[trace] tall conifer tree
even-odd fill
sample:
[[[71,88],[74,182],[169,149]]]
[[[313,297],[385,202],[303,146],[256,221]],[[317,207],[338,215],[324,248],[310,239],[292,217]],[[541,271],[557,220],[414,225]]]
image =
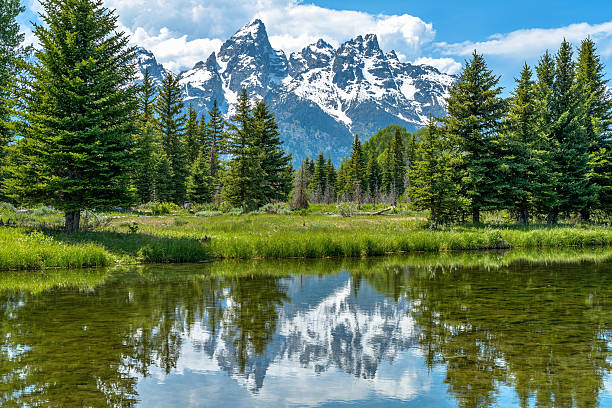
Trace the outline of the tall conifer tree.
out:
[[[596,186],[591,183],[592,168],[589,152],[590,147],[585,126],[586,107],[577,83],[572,49],[569,42],[563,41],[555,59],[555,79],[553,84],[551,102],[551,139],[556,143],[553,158],[559,170],[559,177],[557,189],[559,199],[558,206],[554,208],[551,219],[555,222],[560,211],[568,214],[582,211],[590,206],[596,200],[597,192]]]
[[[585,128],[593,170],[592,183],[598,188],[598,202],[594,205],[608,213],[612,212],[612,142],[611,138],[612,128],[612,99],[607,94],[604,66],[592,40],[588,37],[581,44],[577,65],[577,78],[579,89],[582,94],[585,105]],[[582,217],[585,221],[589,219],[592,205],[589,205],[582,210]]]
[[[259,205],[274,201],[286,201],[292,187],[292,178],[291,155],[286,154],[282,147],[283,142],[281,141],[277,123],[274,116],[270,111],[264,101],[257,102],[253,110],[253,145],[257,149],[260,156],[260,166],[263,173],[263,184],[259,200]]]
[[[174,191],[172,201],[176,203],[184,203],[186,196],[186,180],[188,173],[188,156],[184,139],[185,123],[185,116],[183,112],[184,105],[182,93],[178,79],[175,75],[169,74],[163,81],[155,107],[155,111],[157,115],[156,126],[161,139],[161,144],[171,166],[172,179],[171,182]]]
[[[500,121],[504,114],[505,102],[500,96],[502,88],[498,85],[500,79],[489,70],[483,56],[474,51],[470,60],[466,61],[465,66],[460,75],[457,83],[451,88],[448,100],[448,114],[445,120],[448,130],[458,146],[464,153],[464,160],[463,177],[466,182],[462,189],[465,196],[471,203],[472,219],[474,223],[480,223],[480,211],[500,208],[500,198],[497,192],[498,185],[499,163],[495,142],[498,133]]]
[[[10,186],[11,192],[25,203],[46,203],[65,211],[66,231],[78,231],[81,211],[87,209],[107,209],[132,203],[134,198],[129,187],[132,163],[131,153],[137,115],[136,87],[132,85],[135,72],[130,62],[134,57],[134,49],[128,47],[128,37],[117,31],[117,16],[103,6],[102,0],[43,0],[42,24],[34,26],[41,48],[36,54],[36,62],[29,67],[30,84],[27,98],[26,128],[17,150],[20,165],[14,171]]]
[[[187,155],[187,159],[190,167],[195,161],[203,147],[201,143],[202,139],[199,134],[201,130],[199,124],[197,112],[191,103],[188,108],[186,125],[185,126],[185,134],[184,138]]]
[[[219,155],[225,153],[224,132],[224,122],[223,117],[217,103],[216,98],[213,102],[213,106],[209,112],[209,119],[206,130],[207,146],[209,146],[209,155],[208,159],[210,166],[210,174],[212,178],[216,180],[217,178],[219,166]]]

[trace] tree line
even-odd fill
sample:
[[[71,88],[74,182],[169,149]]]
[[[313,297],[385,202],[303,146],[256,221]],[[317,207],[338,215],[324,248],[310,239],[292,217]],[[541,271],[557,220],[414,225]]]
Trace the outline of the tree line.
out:
[[[404,146],[399,129],[395,128],[395,135],[384,150],[363,147],[356,135],[350,157],[345,158],[337,171],[327,164],[321,154],[315,163],[307,158],[297,174],[306,180],[296,184],[296,188],[305,188],[305,196],[314,202],[331,202],[335,200],[375,203],[381,201],[396,203],[399,196],[418,210],[429,210],[432,223],[441,224],[463,221],[470,215],[473,223],[480,223],[482,212],[506,210],[520,222],[527,223],[536,218],[557,224],[560,216],[578,216],[584,221],[589,221],[594,210],[608,216],[612,209],[611,147],[612,99],[607,92],[604,68],[593,41],[589,37],[582,42],[575,60],[570,42],[563,41],[556,54],[546,52],[540,59],[534,71],[526,64],[516,80],[516,86],[509,98],[503,98],[498,76],[489,69],[483,56],[474,52],[463,68],[447,100],[447,115],[442,118],[430,118],[429,125],[414,134],[409,146]]]
[[[505,210],[524,223],[540,218],[556,224],[560,217],[577,216],[588,222],[594,212],[610,215],[611,205],[610,184],[612,101],[607,92],[604,67],[591,38],[583,40],[576,59],[571,45],[565,40],[556,54],[544,53],[534,71],[525,64],[510,98],[503,98],[499,79],[475,51],[450,91],[446,117],[430,119],[429,125],[411,135],[398,125],[385,129],[364,143],[355,135],[351,154],[342,160],[338,168],[324,155],[305,160],[295,173],[291,165],[292,157],[283,150],[278,124],[266,103],[249,99],[244,89],[227,120],[215,101],[207,115],[198,115],[193,106],[186,105],[178,78],[170,73],[158,87],[146,71],[140,85],[136,85],[135,51],[125,34],[117,30],[117,15],[99,0],[42,0],[42,23],[33,28],[40,47],[33,52],[23,47],[16,16],[24,10],[18,0],[0,0],[0,33],[4,46],[0,48],[0,124],[2,196],[21,204],[48,204],[66,212],[66,230],[78,229],[81,211],[110,209],[148,202],[207,203],[252,209],[274,202],[291,200],[294,208],[305,208],[309,202],[408,203],[416,209],[429,211],[433,225],[461,222],[470,217],[477,224],[483,212]]]
[[[261,101],[250,101],[244,89],[229,120],[224,120],[216,100],[208,115],[199,117],[191,105],[185,113],[185,103],[178,78],[170,73],[157,88],[146,71],[141,85],[136,85],[135,49],[129,46],[129,38],[117,29],[117,14],[103,6],[103,0],[86,0],[42,1],[41,24],[34,25],[34,33],[40,45],[30,57],[21,46],[23,39],[15,17],[25,10],[17,0],[0,0],[0,27],[3,43],[0,58],[0,133],[2,148],[2,195],[21,204],[48,204],[66,212],[66,230],[78,230],[82,210],[104,210],[152,201],[205,203],[222,200],[232,206],[253,209],[272,201],[287,200],[292,184],[291,156],[283,151],[277,124],[267,105]]]

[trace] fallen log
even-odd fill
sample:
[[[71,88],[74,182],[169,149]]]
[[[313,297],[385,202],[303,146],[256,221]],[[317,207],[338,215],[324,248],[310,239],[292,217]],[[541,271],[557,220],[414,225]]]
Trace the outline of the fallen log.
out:
[[[393,210],[396,207],[390,207],[376,212],[366,213],[358,213],[355,215],[366,216],[373,216],[380,215],[386,212]]]

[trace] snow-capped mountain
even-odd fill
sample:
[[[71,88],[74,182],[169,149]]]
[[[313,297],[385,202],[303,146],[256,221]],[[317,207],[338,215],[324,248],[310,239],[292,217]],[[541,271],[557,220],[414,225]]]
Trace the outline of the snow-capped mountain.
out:
[[[153,53],[141,47],[136,48],[136,56],[133,62],[136,66],[138,68],[136,78],[137,81],[142,81],[145,71],[148,71],[154,83],[158,86],[160,86],[162,81],[169,73],[156,59]]]
[[[270,44],[264,24],[258,19],[241,29],[223,44],[218,54],[213,53],[203,62],[199,62],[191,69],[180,74],[180,82],[184,90],[187,104],[191,103],[201,112],[207,112],[215,98],[225,112],[230,112],[240,90],[246,88],[250,97],[266,101],[276,115],[287,150],[293,153],[296,161],[323,152],[336,161],[349,153],[354,133],[366,138],[381,128],[393,124],[403,125],[412,131],[422,126],[431,115],[439,116],[445,113],[445,97],[456,78],[440,72],[434,67],[401,62],[393,50],[386,54],[381,50],[376,35],[359,36],[346,42],[336,49],[322,39],[287,57],[283,51],[275,50]],[[143,50],[137,61],[142,71],[146,68],[140,61],[158,69],[153,74],[160,81],[165,73],[152,64],[151,54]]]

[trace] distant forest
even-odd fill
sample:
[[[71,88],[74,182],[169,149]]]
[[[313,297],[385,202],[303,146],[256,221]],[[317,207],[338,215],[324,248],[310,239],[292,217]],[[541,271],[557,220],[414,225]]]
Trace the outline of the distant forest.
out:
[[[611,146],[612,100],[606,86],[604,68],[593,41],[587,37],[576,51],[566,40],[555,53],[544,53],[534,69],[525,65],[509,98],[503,98],[499,80],[476,51],[466,62],[447,100],[447,117],[431,118],[428,126],[412,134],[397,125],[383,129],[363,143],[356,134],[351,153],[337,168],[322,155],[305,160],[297,170],[292,167],[292,156],[284,151],[275,117],[264,102],[251,100],[244,89],[229,118],[224,118],[215,104],[209,114],[198,117],[192,106],[185,106],[178,79],[170,74],[157,89],[147,72],[141,84],[135,82],[134,52],[126,35],[117,31],[117,16],[99,0],[42,1],[44,25],[34,27],[39,46],[35,51],[25,46],[15,17],[24,10],[18,0],[2,0],[0,14],[0,122],[2,199],[21,205],[49,204],[65,212],[67,230],[78,229],[81,211],[126,208],[139,203],[164,202],[253,210],[271,203],[290,202],[293,209],[305,209],[310,203],[409,204],[416,210],[427,210],[434,225],[481,220],[481,212],[505,211],[523,224],[537,219],[556,224],[561,217],[575,216],[587,222],[595,215],[609,217],[611,210]]]

